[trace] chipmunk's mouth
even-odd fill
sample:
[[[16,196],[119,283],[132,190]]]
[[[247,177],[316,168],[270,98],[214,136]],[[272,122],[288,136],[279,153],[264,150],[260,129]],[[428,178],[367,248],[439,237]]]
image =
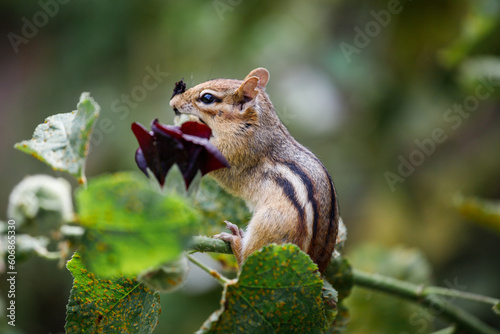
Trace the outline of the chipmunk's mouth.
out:
[[[207,126],[209,125],[198,116],[192,114],[184,113],[180,112],[177,108],[174,108],[175,117],[174,118],[174,125],[179,126],[186,122],[191,121],[197,122],[205,125]]]

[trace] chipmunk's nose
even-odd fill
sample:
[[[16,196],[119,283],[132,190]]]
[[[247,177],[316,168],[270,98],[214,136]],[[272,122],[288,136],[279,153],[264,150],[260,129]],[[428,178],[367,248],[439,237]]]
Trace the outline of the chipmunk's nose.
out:
[[[175,96],[170,100],[169,104],[171,107],[175,109],[176,108],[175,103],[174,99],[175,101]]]
[[[170,100],[169,104],[174,110],[177,109],[176,102],[177,98],[176,100],[175,96]]]
[[[177,102],[177,99],[175,95],[174,98],[173,96],[169,103],[171,107],[172,107],[174,112],[176,116],[181,114],[177,107],[176,100]]]

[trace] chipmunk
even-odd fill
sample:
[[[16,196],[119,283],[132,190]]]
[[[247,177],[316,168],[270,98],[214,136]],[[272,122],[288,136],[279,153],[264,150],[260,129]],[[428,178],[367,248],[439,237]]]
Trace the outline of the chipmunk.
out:
[[[232,233],[222,233],[213,237],[229,242],[240,267],[246,258],[253,252],[270,243],[294,243],[310,256],[317,265],[321,274],[326,269],[335,247],[338,230],[339,212],[335,189],[329,174],[317,157],[293,138],[278,117],[265,89],[269,79],[269,72],[264,68],[257,68],[250,72],[244,80],[218,79],[205,82],[187,90],[176,91],[169,103],[176,115],[185,114],[198,121],[207,125],[212,131],[211,141],[228,160],[230,167],[219,169],[208,174],[221,186],[232,195],[243,198],[253,213],[246,230],[241,230],[234,224],[226,221],[227,227]]]

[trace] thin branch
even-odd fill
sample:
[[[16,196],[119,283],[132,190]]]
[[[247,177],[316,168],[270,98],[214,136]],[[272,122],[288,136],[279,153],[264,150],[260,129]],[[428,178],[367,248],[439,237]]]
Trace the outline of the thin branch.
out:
[[[492,298],[494,297],[485,296],[473,293],[466,292],[458,290],[439,287],[430,286],[426,287],[422,293],[423,296],[432,295],[439,295],[453,298],[457,298],[489,304],[493,305],[493,306],[500,302],[500,299]]]
[[[56,251],[52,252],[48,251],[46,248],[40,247],[41,248],[36,247],[35,250],[36,254],[40,257],[44,258],[48,260],[60,260],[61,258],[61,253]]]
[[[224,286],[225,284],[229,283],[230,280],[219,273],[215,270],[205,265],[188,254],[186,254],[186,256],[191,262],[195,264],[199,267],[217,280],[220,284]]]
[[[211,252],[228,254],[232,254],[232,251],[230,247],[229,243],[226,242],[219,239],[215,239],[210,237],[202,236],[194,236],[191,244],[190,249],[194,251],[201,252]]]
[[[379,291],[398,296],[402,298],[419,304],[434,311],[437,315],[445,318],[459,327],[472,333],[491,334],[498,334],[500,333],[487,325],[471,314],[460,308],[447,302],[438,296],[429,294],[421,294],[426,289],[421,286],[389,277],[382,276],[377,274],[366,273],[359,270],[353,269],[353,276],[354,284],[363,287]]]
[[[454,326],[450,326],[452,327],[449,327],[436,331],[430,334],[452,334],[456,333],[456,328]]]

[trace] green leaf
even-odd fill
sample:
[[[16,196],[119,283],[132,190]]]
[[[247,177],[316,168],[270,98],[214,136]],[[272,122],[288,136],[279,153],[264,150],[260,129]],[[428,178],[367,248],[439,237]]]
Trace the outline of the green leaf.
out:
[[[337,314],[335,319],[332,325],[325,333],[332,334],[338,334],[343,333],[346,331],[348,323],[349,323],[350,319],[349,313],[347,308],[341,301],[337,306]]]
[[[186,199],[174,194],[170,194],[165,196],[151,189],[147,178],[136,173],[119,173],[92,179],[87,189],[79,189],[76,195],[76,200],[79,211],[79,222],[86,229],[80,250],[82,257],[90,270],[104,277],[121,274],[128,275],[135,275],[147,269],[156,267],[164,263],[178,258],[196,231],[199,224],[199,216]]]
[[[462,62],[468,57],[478,52],[476,49],[480,43],[484,43],[486,38],[489,34],[493,34],[497,25],[498,16],[497,11],[489,9],[489,6],[482,6],[478,4],[477,6],[472,6],[470,10],[461,23],[461,29],[457,30],[457,35],[448,46],[441,50],[438,55],[443,64],[450,68]]]
[[[498,85],[497,83],[500,78],[500,58],[493,56],[489,56],[478,55],[469,57],[463,61],[460,65],[458,73],[458,81],[465,90],[465,91],[475,95],[478,85],[488,88],[492,86],[494,87]],[[498,97],[500,95],[493,89],[488,89],[488,94],[490,93],[494,96]]]
[[[177,260],[163,264],[157,268],[142,273],[138,276],[138,280],[155,290],[162,292],[172,292],[180,288],[186,279],[189,271],[189,264],[187,258],[184,256]]]
[[[332,324],[336,318],[338,311],[337,307],[338,297],[338,293],[328,281],[324,280],[323,282],[324,284],[322,290],[322,295],[325,309],[326,323],[328,324]],[[326,326],[329,327],[331,326]]]
[[[100,109],[97,103],[90,97],[89,93],[82,93],[76,110],[69,113],[58,114],[48,117],[45,122],[37,126],[31,140],[25,140],[14,145],[14,147],[24,152],[32,155],[41,161],[46,163],[56,170],[66,171],[76,177],[80,183],[85,183],[84,167],[89,145],[89,140],[93,125],[99,114]]]
[[[336,256],[340,255],[340,253],[343,249],[345,243],[347,239],[347,228],[343,222],[342,218],[339,219],[338,233],[335,248],[336,251],[334,255]]]
[[[270,245],[265,247],[248,257],[242,268],[237,281],[233,281],[226,285],[221,302],[222,308],[211,315],[198,333],[289,333],[299,331],[307,328],[307,333],[322,333],[329,323],[326,316],[322,296],[323,281],[317,271],[317,267],[306,254],[294,245]]]
[[[344,332],[349,321],[349,315],[348,310],[342,302],[346,298],[350,295],[354,283],[353,282],[352,266],[350,265],[349,261],[341,256],[337,256],[331,260],[323,276],[326,281],[332,284],[338,293],[338,302],[334,321],[329,329],[326,333],[340,333]]]
[[[47,247],[50,243],[50,239],[43,236],[38,236],[34,237],[27,234],[16,234],[15,239],[8,239],[8,223],[0,221],[0,272],[4,266],[3,260],[8,263],[8,259],[7,257],[10,253],[9,246],[12,247],[12,242],[15,242],[15,258],[16,264],[18,264],[29,259],[33,256],[48,253]]]
[[[202,178],[199,189],[195,196],[194,201],[196,207],[200,209],[204,223],[204,234],[209,235],[217,234],[226,229],[223,221],[228,220],[238,225],[246,223],[250,220],[251,216],[246,204],[242,199],[232,196],[222,189],[213,179],[207,178]]]
[[[323,275],[326,280],[338,291],[340,301],[346,298],[350,293],[352,289],[353,285],[353,279],[352,268],[348,260],[340,256],[335,257],[337,258],[332,258],[325,271]]]
[[[152,291],[134,279],[123,277],[116,277],[109,279],[98,278],[94,273],[89,272],[82,262],[79,254],[75,253],[66,266],[74,277],[73,286],[67,307],[66,333],[152,333],[158,322],[160,311],[160,305],[159,294]]]
[[[16,228],[24,233],[28,233],[34,236],[44,235],[42,236],[53,237],[54,232],[60,229],[62,224],[73,221],[74,217],[71,186],[69,182],[62,178],[56,178],[46,175],[32,175],[24,178],[20,183],[16,185],[9,197],[8,212],[8,217],[16,220]]]
[[[500,233],[500,202],[498,201],[489,200],[473,197],[465,197],[460,195],[456,195],[453,201],[454,205],[460,213],[462,215],[466,218],[479,223],[485,226],[493,229]]]
[[[494,304],[493,311],[498,315],[500,315],[500,302],[498,303],[495,305]]]

